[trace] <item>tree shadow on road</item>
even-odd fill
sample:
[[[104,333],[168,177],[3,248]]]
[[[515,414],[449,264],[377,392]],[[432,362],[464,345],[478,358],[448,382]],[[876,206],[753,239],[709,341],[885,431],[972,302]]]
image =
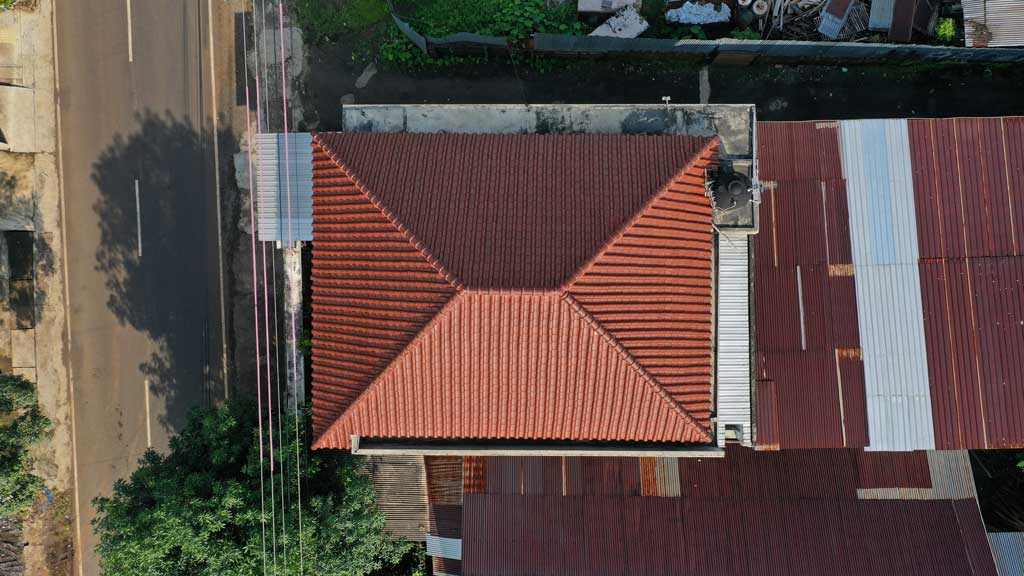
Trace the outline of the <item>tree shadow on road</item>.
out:
[[[121,322],[143,333],[155,342],[157,351],[138,367],[155,395],[165,397],[167,411],[159,423],[172,432],[183,424],[190,407],[210,405],[223,389],[219,349],[220,334],[216,197],[213,187],[213,166],[209,160],[212,143],[209,133],[198,132],[189,121],[149,112],[137,116],[138,129],[128,136],[118,134],[94,165],[92,177],[101,195],[94,206],[101,232],[96,269],[105,274],[109,293],[108,306]],[[229,153],[237,147],[229,131],[223,131],[218,135],[221,150]]]

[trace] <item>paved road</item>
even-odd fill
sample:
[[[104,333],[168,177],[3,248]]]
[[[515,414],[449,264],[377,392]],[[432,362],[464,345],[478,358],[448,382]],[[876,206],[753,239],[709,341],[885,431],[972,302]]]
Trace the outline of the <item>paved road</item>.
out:
[[[93,0],[59,2],[56,8],[63,182],[65,205],[71,348],[70,365],[73,379],[81,574],[99,574],[90,522],[95,514],[90,500],[109,491],[114,480],[128,475],[149,444],[162,451],[193,405],[208,405],[223,394],[222,311],[212,124],[208,0]]]

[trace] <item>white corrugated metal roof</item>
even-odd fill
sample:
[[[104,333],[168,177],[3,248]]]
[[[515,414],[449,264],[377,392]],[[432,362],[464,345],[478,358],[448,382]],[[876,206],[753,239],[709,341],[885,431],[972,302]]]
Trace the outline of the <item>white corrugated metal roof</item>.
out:
[[[750,299],[749,239],[746,234],[723,232],[719,235],[718,250],[716,364],[717,398],[717,435],[719,446],[725,446],[725,425],[740,425],[742,429],[742,443],[749,446],[751,442],[751,386]]]
[[[1007,47],[1024,46],[1024,0],[963,0],[961,4],[963,9],[965,42],[968,47],[980,46],[997,47]],[[985,28],[991,37],[986,43],[976,36],[984,33]]]
[[[1002,533],[990,533],[988,536],[997,567],[998,572],[1000,576],[1024,576],[1024,532],[1004,532]]]
[[[851,244],[855,271],[859,329],[865,372],[870,450],[909,450],[934,448],[934,440],[918,260],[918,246],[907,125],[906,120],[867,120],[863,121],[842,121],[840,125],[843,171],[847,184]]]
[[[312,241],[312,136],[308,133],[287,133],[287,152],[290,159],[286,170],[285,157],[286,143],[284,134],[265,133],[256,136],[253,152],[256,166],[257,206],[257,238],[262,241]],[[288,228],[288,187],[290,181],[292,231],[290,236]]]
[[[462,542],[461,538],[450,538],[427,534],[426,537],[426,554],[433,557],[444,558],[455,560],[461,560]]]

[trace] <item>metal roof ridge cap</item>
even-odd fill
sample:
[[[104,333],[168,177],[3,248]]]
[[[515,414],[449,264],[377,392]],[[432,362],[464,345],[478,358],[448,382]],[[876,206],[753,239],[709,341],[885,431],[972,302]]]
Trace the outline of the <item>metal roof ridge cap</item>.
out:
[[[322,445],[324,441],[337,428],[341,427],[342,423],[362,404],[366,402],[371,393],[381,386],[382,380],[392,372],[396,364],[407,356],[426,337],[428,333],[439,322],[450,315],[452,309],[464,299],[468,292],[460,290],[450,298],[431,320],[426,323],[420,331],[387,365],[359,395],[334,421],[316,440],[313,447],[334,447]],[[359,436],[357,433],[351,436]]]
[[[392,211],[371,191],[367,188],[351,169],[346,166],[338,157],[334,149],[325,143],[319,133],[313,132],[313,137],[315,142],[346,175],[359,190],[406,239],[425,259],[429,265],[453,287],[458,291],[463,290],[464,286],[463,282],[446,268],[432,253],[422,241],[402,222],[398,219],[396,214]]]
[[[670,186],[678,180],[685,174],[700,160],[708,153],[715,153],[720,144],[720,137],[716,135],[711,137],[699,151],[693,155],[683,168],[674,174],[616,233],[560,287],[563,292],[568,292],[582,277],[586,275],[611,248],[618,241],[649,211],[654,204],[668,193]]]
[[[567,291],[563,291],[560,298],[620,355],[627,364],[634,369],[649,386],[657,394],[677,412],[692,429],[696,430],[707,443],[714,441],[709,430],[705,430],[701,424],[667,392],[664,388],[625,348],[588,310]]]

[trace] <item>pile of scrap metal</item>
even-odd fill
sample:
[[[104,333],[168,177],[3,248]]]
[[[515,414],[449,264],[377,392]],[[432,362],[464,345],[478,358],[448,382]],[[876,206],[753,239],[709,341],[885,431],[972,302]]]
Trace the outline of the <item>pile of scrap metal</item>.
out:
[[[624,38],[636,38],[649,28],[649,24],[641,14],[642,0],[577,0],[577,11],[581,15],[592,19],[606,17],[607,19],[593,30],[590,36],[602,36]]]

